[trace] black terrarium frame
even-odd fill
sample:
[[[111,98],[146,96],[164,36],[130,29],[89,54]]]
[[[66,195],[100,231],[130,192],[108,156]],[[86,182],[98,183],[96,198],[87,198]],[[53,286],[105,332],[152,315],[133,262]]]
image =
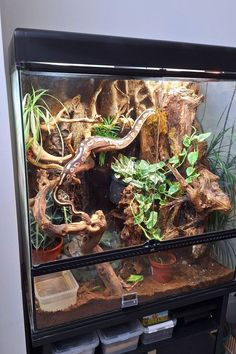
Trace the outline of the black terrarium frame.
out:
[[[139,79],[144,77],[161,78],[165,77],[172,78],[178,77],[223,79],[233,80],[235,76],[233,59],[236,54],[234,49],[211,46],[148,40],[112,37],[92,35],[70,34],[65,33],[30,30],[16,30],[12,47],[12,63],[21,73],[25,70],[32,72],[38,71],[49,72],[72,72],[97,75],[108,74],[115,78],[120,76]],[[221,239],[236,237],[236,230],[226,231],[214,231],[186,239],[180,238],[163,243],[154,240],[148,241],[142,246],[135,246],[117,250],[106,251],[102,254],[96,254],[76,257],[72,259],[37,265],[32,271],[34,275],[53,272],[63,268],[73,268],[76,264],[81,266],[131,256],[135,254],[143,254],[159,250],[163,250],[199,243],[203,243]],[[61,49],[62,40],[67,47],[62,53]],[[125,54],[121,56],[117,54],[121,52]]]
[[[235,62],[236,56],[236,49],[232,48],[148,40],[68,33],[18,29],[15,34],[11,48],[12,52],[12,68],[17,70],[17,80],[21,81],[21,76],[24,72],[41,73],[72,73],[96,76],[104,76],[108,75],[113,78],[133,79],[162,78],[210,79],[215,80],[236,80],[236,74]],[[162,242],[152,239],[141,245],[114,250],[90,254],[38,265],[32,265],[31,254],[29,248],[29,235],[27,230],[24,234],[23,252],[25,256],[28,277],[32,285],[35,276],[96,264],[113,261],[118,259],[132,257],[162,251],[234,238],[236,234],[236,229],[214,231],[185,238],[180,238]],[[38,330],[34,323],[35,333],[42,333],[42,336],[50,332],[54,332],[58,329]],[[27,217],[21,205],[21,214]],[[26,186],[27,182],[24,177],[23,185]],[[35,307],[33,303],[34,317],[35,321]],[[75,325],[67,325],[69,329]],[[35,336],[36,341],[41,334]],[[33,288],[29,293],[34,294]],[[18,165],[20,170],[23,165]],[[65,49],[61,50],[62,44]]]

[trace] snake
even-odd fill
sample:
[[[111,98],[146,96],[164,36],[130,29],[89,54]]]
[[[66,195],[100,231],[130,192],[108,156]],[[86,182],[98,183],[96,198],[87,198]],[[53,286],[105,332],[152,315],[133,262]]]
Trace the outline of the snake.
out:
[[[149,108],[144,111],[139,115],[135,121],[133,126],[129,132],[122,138],[118,139],[114,139],[105,137],[97,136],[92,136],[83,140],[79,145],[75,153],[74,157],[65,165],[61,173],[59,181],[55,188],[53,193],[54,199],[59,206],[71,206],[72,211],[75,215],[79,215],[83,214],[83,212],[75,210],[74,205],[68,198],[60,200],[58,194],[59,191],[65,194],[65,192],[60,187],[66,182],[70,183],[73,179],[79,181],[76,177],[76,172],[81,172],[81,168],[91,154],[92,153],[113,151],[120,150],[125,148],[132,143],[139,133],[143,125],[148,118],[155,113],[155,109]]]

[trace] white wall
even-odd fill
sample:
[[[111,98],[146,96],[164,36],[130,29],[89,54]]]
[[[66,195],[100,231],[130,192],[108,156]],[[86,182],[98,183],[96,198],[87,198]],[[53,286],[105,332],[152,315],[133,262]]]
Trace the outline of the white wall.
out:
[[[186,0],[93,0],[1,0],[4,43],[6,47],[15,27],[25,27],[94,33],[129,36],[134,37],[145,37],[180,41],[218,44],[222,44],[232,46],[236,46],[236,35],[235,19],[236,7],[235,0],[200,0],[196,1]]]
[[[25,354],[25,341],[24,324],[20,275],[19,247],[18,245],[16,217],[12,161],[8,106],[3,55],[1,28],[0,25],[0,81],[1,93],[0,116],[1,128],[0,151],[0,203],[1,207],[0,218],[0,232],[1,240],[0,263],[0,282],[1,286],[0,295],[0,354]]]
[[[196,1],[184,0],[121,0],[117,1],[105,0],[0,0],[0,7],[2,15],[2,30],[5,59],[7,63],[7,48],[14,28],[23,27],[116,35],[170,40],[236,46],[236,27],[235,23],[236,5],[235,0],[200,0]],[[1,211],[0,215],[1,255],[0,260],[1,288],[0,299],[0,354],[24,354],[25,350],[20,282],[18,246],[16,222],[12,164],[8,118],[8,111],[1,38],[0,32],[0,80],[1,94],[0,115],[2,132],[0,142],[1,157],[0,188]]]

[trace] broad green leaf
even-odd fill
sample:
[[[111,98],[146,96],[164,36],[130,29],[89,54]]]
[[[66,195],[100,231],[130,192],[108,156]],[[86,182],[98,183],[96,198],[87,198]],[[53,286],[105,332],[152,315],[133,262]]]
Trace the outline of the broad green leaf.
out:
[[[155,171],[161,169],[165,166],[165,162],[164,161],[160,161],[160,162],[152,164],[152,165],[150,166],[155,167]]]
[[[157,168],[156,164],[153,164],[148,167],[148,171],[149,173],[153,173],[157,171],[158,168]]]
[[[145,196],[141,194],[135,193],[135,199],[139,202],[137,203],[141,203],[140,204],[145,202],[146,199]]]
[[[180,187],[179,183],[175,183],[171,185],[168,191],[168,194],[171,195],[175,194],[179,189]]]
[[[186,134],[183,138],[183,145],[187,147],[189,147],[191,144],[191,137],[190,137],[187,135]]]
[[[161,181],[160,180],[159,176],[155,174],[156,175],[151,175],[149,176],[149,180],[151,180],[155,185],[159,182],[157,181]]]
[[[149,168],[149,163],[147,161],[143,160],[141,160],[138,164],[138,168],[141,170],[145,170]]]
[[[161,232],[159,228],[156,228],[152,230],[150,234],[150,235],[152,239],[160,240],[162,239]]]
[[[132,181],[132,177],[128,177],[122,180],[124,181],[124,182],[128,184]]]
[[[145,205],[144,203],[143,210],[145,212],[146,212],[152,207],[152,203],[146,203]]]
[[[139,189],[142,189],[144,186],[143,182],[142,182],[136,180],[132,180],[130,183],[130,184]]]
[[[162,168],[166,165],[164,161],[159,161],[161,162],[157,163],[158,168]]]
[[[174,164],[178,164],[179,163],[179,159],[178,156],[174,156],[169,159],[169,163]]]
[[[194,152],[190,152],[187,157],[187,158],[189,162],[192,166],[197,162],[198,158],[198,152],[196,151],[192,151]]]
[[[193,178],[191,179],[194,180],[192,179],[197,179],[200,175],[201,174],[195,173],[189,177]]]
[[[145,223],[148,230],[149,228],[149,230],[153,228],[156,225],[158,217],[158,213],[155,211],[151,211],[149,217],[147,221],[145,221]]]
[[[143,222],[144,218],[144,214],[137,214],[139,215],[135,215],[134,218],[134,224],[137,225],[141,224]]]
[[[207,133],[200,134],[196,136],[197,140],[200,142],[202,142],[208,138],[211,134],[211,132],[207,132]]]
[[[187,177],[185,180],[186,182],[190,184],[191,183],[193,182],[193,178],[191,177]]]
[[[126,281],[131,283],[136,282],[144,281],[142,280],[144,279],[143,275],[133,274],[131,274]]]
[[[192,166],[188,167],[186,170],[186,174],[187,176],[191,176],[195,171],[195,168]]]
[[[165,193],[166,191],[166,184],[161,184],[158,189],[159,192],[161,193]]]
[[[161,200],[162,199],[159,193],[155,192],[157,193],[154,193],[153,196],[154,200]]]

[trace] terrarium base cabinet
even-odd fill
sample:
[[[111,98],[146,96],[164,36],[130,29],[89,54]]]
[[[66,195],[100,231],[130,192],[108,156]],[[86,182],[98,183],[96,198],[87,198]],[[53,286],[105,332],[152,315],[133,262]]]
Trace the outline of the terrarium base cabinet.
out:
[[[32,332],[51,331],[58,325],[74,326],[74,323],[120,311],[131,305],[145,306],[162,298],[191,293],[229,283],[233,280],[235,265],[235,172],[236,146],[234,135],[236,64],[236,49],[219,47],[125,38],[21,29],[16,29],[12,44],[12,81],[16,131],[14,143],[17,158],[19,221],[22,231],[21,240]],[[44,256],[57,246],[53,259]]]

